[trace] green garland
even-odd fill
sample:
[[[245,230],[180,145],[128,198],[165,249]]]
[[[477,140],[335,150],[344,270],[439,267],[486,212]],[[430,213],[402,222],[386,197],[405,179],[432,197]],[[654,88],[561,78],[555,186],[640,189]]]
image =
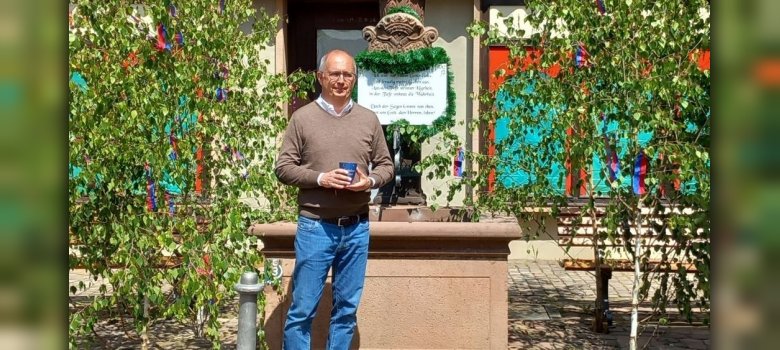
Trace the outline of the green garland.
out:
[[[420,15],[413,9],[408,6],[404,5],[402,6],[398,6],[392,7],[388,9],[386,15],[388,15],[396,13],[402,13],[410,15],[416,18],[421,21]]]
[[[421,142],[430,137],[455,125],[454,117],[455,113],[455,91],[453,85],[454,77],[452,72],[450,59],[443,48],[435,47],[429,47],[402,53],[391,53],[384,51],[364,51],[355,56],[355,60],[359,69],[366,69],[372,72],[399,75],[405,75],[429,69],[440,64],[447,64],[447,106],[443,115],[433,121],[432,125],[411,125],[407,120],[401,120],[391,123],[387,130],[390,134],[395,127],[400,129],[403,135],[410,136],[413,142]],[[353,99],[357,97],[357,88],[353,92]]]

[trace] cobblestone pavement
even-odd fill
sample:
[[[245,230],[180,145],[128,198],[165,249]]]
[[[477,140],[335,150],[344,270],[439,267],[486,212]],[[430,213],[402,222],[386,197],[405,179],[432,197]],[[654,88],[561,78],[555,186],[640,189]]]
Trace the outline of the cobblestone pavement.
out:
[[[591,331],[592,318],[590,314],[595,296],[595,277],[591,271],[566,271],[555,261],[512,260],[509,264],[508,279],[509,309],[509,349],[628,349],[630,326],[630,309],[632,272],[614,272],[609,285],[610,306],[614,314],[614,325],[608,334],[597,334]],[[660,326],[648,321],[640,332],[639,347],[645,346],[649,349],[706,349],[710,347],[710,331],[708,327],[693,325],[673,319],[668,325]],[[195,328],[170,320],[165,320],[153,324],[150,334],[150,339],[154,349],[193,349],[210,348],[210,342],[195,335]],[[127,334],[134,334],[130,325],[121,323],[117,319],[101,322],[95,329],[99,339],[90,346],[95,349],[138,349],[141,341]],[[234,349],[237,330],[237,303],[226,306],[219,316],[224,349]],[[97,293],[101,282],[92,280],[82,271],[70,271],[70,285],[77,285],[81,280],[90,288],[71,298],[78,304]],[[649,309],[644,307],[640,309],[640,319],[649,315]]]
[[[589,271],[566,271],[555,261],[512,260],[509,264],[509,349],[628,349],[630,330],[630,305],[633,274],[629,272],[613,272],[609,285],[610,306],[614,316],[614,322],[609,334],[598,334],[591,331],[591,312],[595,297],[595,275]],[[710,331],[708,327],[690,324],[672,318],[667,326],[659,326],[653,322],[646,322],[644,328],[640,330],[638,341],[639,348],[658,349],[706,349],[710,347]],[[649,307],[641,307],[639,314],[640,321],[649,315]]]

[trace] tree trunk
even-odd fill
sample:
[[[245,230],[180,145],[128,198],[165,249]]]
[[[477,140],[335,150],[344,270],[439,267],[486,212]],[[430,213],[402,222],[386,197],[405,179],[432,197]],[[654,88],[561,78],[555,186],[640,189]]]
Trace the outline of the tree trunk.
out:
[[[607,333],[608,331],[607,327],[605,327],[605,313],[603,300],[607,299],[608,292],[605,287],[602,265],[603,265],[603,255],[600,249],[596,211],[594,207],[590,208],[592,239],[594,251],[596,294],[594,306],[594,318],[593,331],[597,333]]]
[[[603,300],[605,297],[605,292],[603,289],[601,281],[603,277],[602,276],[602,271],[601,266],[598,261],[602,259],[597,258],[595,269],[596,289],[596,295],[594,313],[594,323],[593,328],[594,332],[601,333],[605,333],[606,331],[604,324],[605,323],[604,316]]]
[[[634,241],[635,239],[634,256],[634,276],[632,288],[632,303],[631,318],[630,345],[631,350],[637,350],[637,342],[638,322],[639,286],[641,274],[640,266],[641,262],[641,242],[643,230],[642,219],[642,201],[640,197],[638,206],[638,210]]]
[[[149,316],[149,300],[147,296],[144,296],[143,303],[144,303],[143,307],[144,319],[147,324],[143,328],[141,333],[141,337],[142,341],[141,348],[143,350],[149,350],[148,322]]]

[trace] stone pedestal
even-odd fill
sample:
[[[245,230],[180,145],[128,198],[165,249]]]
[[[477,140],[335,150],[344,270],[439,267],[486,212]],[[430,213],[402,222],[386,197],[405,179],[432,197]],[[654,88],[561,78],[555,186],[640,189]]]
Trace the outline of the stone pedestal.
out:
[[[514,224],[407,222],[371,222],[371,239],[365,287],[358,314],[358,326],[352,348],[369,349],[506,349],[508,337],[507,257],[509,253],[508,242],[520,238],[520,228]],[[262,252],[268,259],[279,258],[283,265],[282,295],[270,290],[266,291],[265,333],[270,349],[281,349],[282,328],[289,303],[289,284],[294,265],[293,245],[295,230],[295,223],[277,223],[252,226],[249,232],[260,237],[264,245]],[[330,282],[328,283],[312,329],[312,344],[314,349],[324,349],[327,333],[331,304]]]

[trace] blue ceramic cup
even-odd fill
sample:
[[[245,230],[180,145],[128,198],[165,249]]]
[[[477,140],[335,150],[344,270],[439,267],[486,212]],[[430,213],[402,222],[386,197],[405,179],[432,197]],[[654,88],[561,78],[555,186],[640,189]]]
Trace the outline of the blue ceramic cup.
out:
[[[348,171],[348,175],[350,178],[350,183],[351,185],[354,181],[357,168],[357,163],[351,162],[340,162],[339,165],[339,169],[343,169]]]

